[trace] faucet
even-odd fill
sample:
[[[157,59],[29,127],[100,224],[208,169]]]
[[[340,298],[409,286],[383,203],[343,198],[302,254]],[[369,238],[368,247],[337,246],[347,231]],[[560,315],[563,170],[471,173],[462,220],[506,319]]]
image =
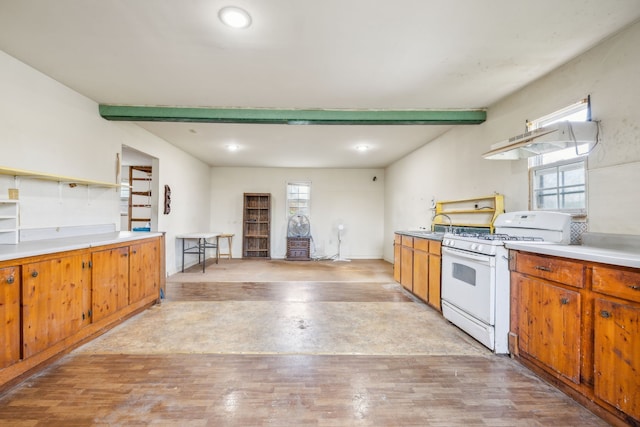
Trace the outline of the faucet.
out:
[[[432,218],[432,222],[436,217],[441,216],[447,219],[448,219],[449,223],[448,229],[449,233],[453,233],[452,222],[451,217],[446,214],[442,213],[436,213]]]

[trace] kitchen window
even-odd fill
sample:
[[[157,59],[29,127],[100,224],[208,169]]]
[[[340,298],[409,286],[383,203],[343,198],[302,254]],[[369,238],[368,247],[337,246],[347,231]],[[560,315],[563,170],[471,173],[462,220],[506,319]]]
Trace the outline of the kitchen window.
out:
[[[303,215],[309,217],[310,209],[310,205],[311,197],[310,199],[311,182],[305,181],[303,182],[291,182],[287,183],[287,218],[288,218],[294,215]]]
[[[535,156],[529,158],[530,201],[532,210],[547,210],[562,211],[580,215],[586,215],[586,196],[587,192],[586,171],[587,156],[590,149],[588,145],[577,145],[561,150]],[[590,106],[589,97],[561,110],[527,123],[528,131],[562,121],[590,121]]]

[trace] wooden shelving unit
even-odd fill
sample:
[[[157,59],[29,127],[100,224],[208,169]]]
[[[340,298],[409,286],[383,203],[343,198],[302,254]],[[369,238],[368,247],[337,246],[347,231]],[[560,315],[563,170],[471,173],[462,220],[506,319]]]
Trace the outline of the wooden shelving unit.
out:
[[[442,201],[437,201],[435,209],[435,216],[432,223],[432,230],[437,226],[449,227],[449,221],[443,215],[448,216],[451,220],[452,226],[457,227],[488,228],[492,233],[494,230],[493,223],[499,214],[504,213],[504,196],[500,194],[496,194],[489,196],[465,199]]]
[[[151,220],[151,190],[152,170],[152,166],[129,166],[129,183],[130,187],[128,213],[128,222],[129,230],[136,228],[144,228]]]
[[[270,229],[271,207],[271,197],[270,193],[244,193],[243,226],[243,258],[259,258],[270,259]]]

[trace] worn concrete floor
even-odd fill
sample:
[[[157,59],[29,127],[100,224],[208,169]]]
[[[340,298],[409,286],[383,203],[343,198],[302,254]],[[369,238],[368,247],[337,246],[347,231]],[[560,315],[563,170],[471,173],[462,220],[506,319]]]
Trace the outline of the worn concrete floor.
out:
[[[410,302],[399,285],[393,281],[389,264],[379,261],[356,261],[351,263],[266,261],[222,260],[220,264],[210,266],[204,274],[198,269],[171,277],[167,286],[167,300],[132,319],[82,348],[83,353],[116,353],[124,351],[134,354],[175,353],[251,354],[440,355],[487,355],[486,349],[447,322],[438,312],[423,304]],[[258,286],[269,283],[269,294],[258,295],[244,290]],[[197,288],[200,283],[206,297],[183,297],[190,288]],[[327,286],[332,287],[341,300],[334,301],[320,291]],[[345,297],[344,290],[353,289],[352,282],[360,282],[351,298]],[[212,290],[226,286],[226,295],[211,295]],[[255,281],[235,291],[238,283],[247,284],[248,279]],[[402,294],[402,298],[388,299],[394,293]]]

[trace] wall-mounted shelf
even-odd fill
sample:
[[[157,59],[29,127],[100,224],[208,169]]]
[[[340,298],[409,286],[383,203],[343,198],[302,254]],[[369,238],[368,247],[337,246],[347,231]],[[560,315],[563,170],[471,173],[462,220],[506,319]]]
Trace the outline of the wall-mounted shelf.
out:
[[[19,204],[18,200],[6,199],[0,199],[0,244],[17,244],[19,239]]]
[[[19,176],[32,179],[51,181],[68,184],[72,186],[75,185],[82,185],[98,187],[114,188],[118,188],[122,186],[121,184],[92,180],[83,179],[59,175],[43,173],[33,171],[10,168],[0,166],[0,174],[4,175]]]
[[[500,194],[495,194],[490,196],[464,199],[443,201],[437,201],[435,208],[435,215],[440,215],[434,217],[432,224],[432,230],[436,225],[449,227],[449,220],[441,215],[447,215],[451,220],[451,225],[455,227],[484,228],[488,228],[491,232],[495,231],[493,225],[495,220],[499,214],[504,213],[504,196]]]

